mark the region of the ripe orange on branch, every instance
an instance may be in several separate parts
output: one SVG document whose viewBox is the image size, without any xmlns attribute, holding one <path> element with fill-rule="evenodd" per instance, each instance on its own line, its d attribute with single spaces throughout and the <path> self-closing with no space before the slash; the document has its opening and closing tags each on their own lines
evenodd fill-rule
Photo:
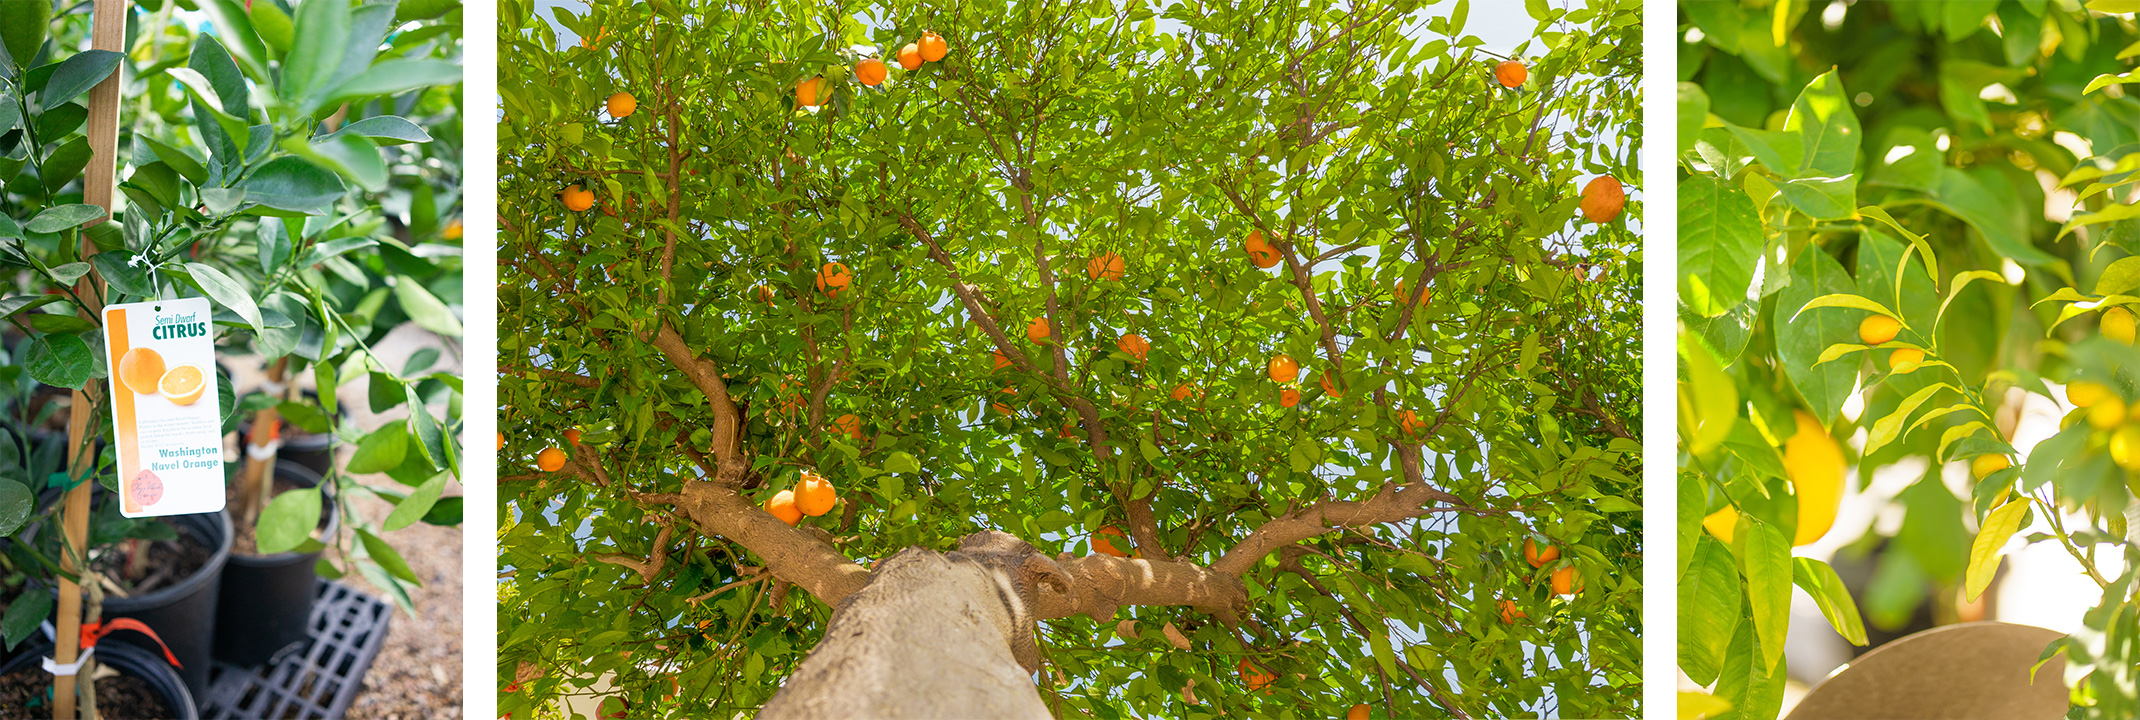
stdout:
<svg viewBox="0 0 2140 720">
<path fill-rule="evenodd" d="M 1299 391 L 1294 388 L 1288 387 L 1281 390 L 1280 397 L 1280 405 L 1284 408 L 1291 408 L 1297 406 L 1301 398 Z"/>
<path fill-rule="evenodd" d="M 594 194 L 589 190 L 584 189 L 578 184 L 567 186 L 560 194 L 560 199 L 567 209 L 576 212 L 581 212 L 591 208 L 594 202 Z"/>
<path fill-rule="evenodd" d="M 1602 223 L 1609 222 L 1620 215 L 1627 203 L 1623 184 L 1611 175 L 1595 177 L 1583 188 L 1579 205 L 1584 217 L 1594 223 Z"/>
<path fill-rule="evenodd" d="M 1518 609 L 1515 603 L 1512 600 L 1502 599 L 1499 604 L 1501 621 L 1505 624 L 1512 624 L 1518 619 L 1527 618 L 1527 614 Z"/>
<path fill-rule="evenodd" d="M 580 442 L 582 435 L 582 431 L 577 428 L 571 428 L 564 431 L 564 436 L 569 445 L 577 446 Z"/>
<path fill-rule="evenodd" d="M 897 55 L 897 59 L 903 69 L 911 71 L 920 68 L 924 62 L 917 44 L 909 43 L 902 47 Z"/>
<path fill-rule="evenodd" d="M 795 92 L 795 96 L 798 106 L 807 107 L 814 107 L 822 105 L 830 97 L 830 88 L 817 77 L 810 77 L 798 83 Z"/>
<path fill-rule="evenodd" d="M 836 299 L 842 291 L 849 287 L 852 280 L 852 275 L 848 268 L 841 263 L 824 263 L 817 276 L 816 283 L 817 289 Z"/>
<path fill-rule="evenodd" d="M 2124 307 L 2114 307 L 2105 311 L 2100 321 L 2100 328 L 2102 333 L 2113 340 L 2126 345 L 2134 345 L 2136 334 L 2136 317 L 2133 312 Z"/>
<path fill-rule="evenodd" d="M 1090 536 L 1089 541 L 1092 551 L 1120 558 L 1128 558 L 1129 554 L 1119 549 L 1103 536 L 1110 535 L 1127 540 L 1126 535 L 1119 529 L 1111 525 L 1099 528 Z"/>
<path fill-rule="evenodd" d="M 1514 60 L 1508 60 L 1496 65 L 1494 69 L 1494 75 L 1499 83 L 1508 88 L 1515 88 L 1521 86 L 1527 79 L 1528 74 L 1527 67 L 1521 62 Z"/>
<path fill-rule="evenodd" d="M 1901 324 L 1897 319 L 1884 315 L 1875 314 L 1867 317 L 1860 322 L 1858 330 L 1860 340 L 1866 345 L 1877 345 L 1892 341 L 1899 335 Z"/>
<path fill-rule="evenodd" d="M 804 515 L 797 506 L 795 495 L 792 490 L 781 490 L 768 500 L 765 507 L 767 511 L 790 526 L 796 526 Z"/>
<path fill-rule="evenodd" d="M 1551 577 L 1552 586 L 1555 593 L 1564 596 L 1571 596 L 1580 592 L 1583 588 L 1583 581 L 1575 566 L 1571 565 L 1554 572 Z"/>
<path fill-rule="evenodd" d="M 567 456 L 562 450 L 551 446 L 538 453 L 537 462 L 538 467 L 546 472 L 556 472 L 566 464 Z"/>
<path fill-rule="evenodd" d="M 1026 328 L 1026 333 L 1030 341 L 1037 343 L 1046 343 L 1052 334 L 1052 327 L 1049 321 L 1044 317 L 1037 316 L 1030 319 Z"/>
<path fill-rule="evenodd" d="M 925 31 L 918 42 L 919 51 L 922 59 L 928 62 L 937 62 L 947 55 L 948 49 L 946 41 L 934 31 Z"/>
<path fill-rule="evenodd" d="M 1243 243 L 1243 250 L 1247 253 L 1253 264 L 1259 268 L 1268 269 L 1278 264 L 1280 258 L 1277 252 L 1267 242 L 1259 230 L 1250 233 Z"/>
<path fill-rule="evenodd" d="M 822 476 L 807 471 L 802 473 L 800 480 L 794 489 L 794 505 L 797 510 L 807 516 L 821 516 L 830 511 L 837 501 L 837 494 L 833 484 Z"/>
<path fill-rule="evenodd" d="M 1138 362 L 1146 361 L 1149 348 L 1149 342 L 1141 336 L 1134 333 L 1125 333 L 1118 341 L 1118 348 L 1125 353 L 1135 358 Z"/>
<path fill-rule="evenodd" d="M 1400 410 L 1397 415 L 1401 432 L 1406 435 L 1413 435 L 1426 428 L 1426 423 L 1418 417 L 1413 410 Z"/>
<path fill-rule="evenodd" d="M 863 84 L 867 86 L 876 86 L 882 83 L 888 76 L 888 68 L 882 60 L 871 58 L 858 62 L 855 68 L 856 77 Z"/>
<path fill-rule="evenodd" d="M 1121 256 L 1114 253 L 1108 252 L 1094 257 L 1089 260 L 1087 265 L 1088 279 L 1114 281 L 1119 281 L 1123 279 L 1126 273 L 1125 261 Z"/>
<path fill-rule="evenodd" d="M 610 96 L 606 102 L 606 109 L 613 119 L 621 120 L 627 118 L 635 112 L 637 105 L 635 97 L 627 92 L 619 92 Z"/>
<path fill-rule="evenodd" d="M 1276 681 L 1275 675 L 1256 666 L 1247 659 L 1243 659 L 1238 666 L 1244 684 L 1250 691 L 1262 691 Z"/>
<path fill-rule="evenodd" d="M 1298 377 L 1299 367 L 1297 362 L 1285 354 L 1279 354 L 1272 357 L 1268 362 L 1267 370 L 1269 376 L 1274 382 L 1287 383 L 1295 381 Z"/>
<path fill-rule="evenodd" d="M 1526 538 L 1524 545 L 1524 556 L 1527 562 L 1534 568 L 1542 567 L 1546 564 L 1558 559 L 1561 554 L 1557 546 L 1549 544 L 1540 549 L 1534 539 Z"/>
</svg>

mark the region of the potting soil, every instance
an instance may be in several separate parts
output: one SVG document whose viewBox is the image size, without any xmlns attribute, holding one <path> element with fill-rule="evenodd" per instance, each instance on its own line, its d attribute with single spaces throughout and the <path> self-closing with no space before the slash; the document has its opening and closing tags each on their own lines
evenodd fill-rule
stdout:
<svg viewBox="0 0 2140 720">
<path fill-rule="evenodd" d="M 111 674 L 95 681 L 98 711 L 105 720 L 132 720 L 170 718 L 176 716 L 149 683 L 139 678 L 122 674 Z M 53 678 L 38 667 L 0 676 L 0 717 L 16 718 L 50 716 L 50 694 Z"/>
<path fill-rule="evenodd" d="M 191 577 L 206 565 L 215 554 L 184 525 L 172 524 L 179 537 L 174 541 L 141 542 L 137 552 L 144 553 L 129 573 L 127 540 L 105 547 L 91 562 L 92 568 L 111 579 L 131 597 L 153 592 Z"/>
</svg>

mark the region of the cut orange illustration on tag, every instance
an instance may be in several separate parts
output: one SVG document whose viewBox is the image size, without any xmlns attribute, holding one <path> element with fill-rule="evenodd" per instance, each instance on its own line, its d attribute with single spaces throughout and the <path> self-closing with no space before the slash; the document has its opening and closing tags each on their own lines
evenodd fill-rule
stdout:
<svg viewBox="0 0 2140 720">
<path fill-rule="evenodd" d="M 214 512 L 224 507 L 223 448 L 211 329 L 213 308 L 205 297 L 114 305 L 104 309 L 120 495 L 123 500 L 122 516 L 138 517 Z"/>
</svg>

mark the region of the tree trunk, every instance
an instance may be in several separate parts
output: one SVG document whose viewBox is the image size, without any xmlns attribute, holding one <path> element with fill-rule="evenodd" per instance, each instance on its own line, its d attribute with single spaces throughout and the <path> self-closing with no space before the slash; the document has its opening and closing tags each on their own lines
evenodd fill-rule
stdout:
<svg viewBox="0 0 2140 720">
<path fill-rule="evenodd" d="M 1013 638 L 1020 636 L 996 574 L 982 564 L 954 561 L 932 550 L 911 548 L 882 562 L 867 585 L 844 600 L 829 621 L 824 638 L 759 715 L 760 720 L 795 718 L 924 718 L 969 717 L 1051 719 L 1030 676 L 1012 655 Z"/>
</svg>

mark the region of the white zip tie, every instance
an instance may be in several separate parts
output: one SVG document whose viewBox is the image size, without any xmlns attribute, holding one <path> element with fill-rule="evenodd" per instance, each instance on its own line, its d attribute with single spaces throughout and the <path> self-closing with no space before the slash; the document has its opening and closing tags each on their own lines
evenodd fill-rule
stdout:
<svg viewBox="0 0 2140 720">
<path fill-rule="evenodd" d="M 43 669 L 54 676 L 74 676 L 78 674 L 82 666 L 91 659 L 95 648 L 91 646 L 82 650 L 76 661 L 72 663 L 63 665 L 58 663 L 51 657 L 42 657 Z"/>
<path fill-rule="evenodd" d="M 269 380 L 263 380 L 259 387 L 260 392 L 268 394 L 272 396 L 281 397 L 287 388 L 285 383 Z"/>
<path fill-rule="evenodd" d="M 275 459 L 279 450 L 282 446 L 282 442 L 279 438 L 268 441 L 265 445 L 253 445 L 248 443 L 246 451 L 249 458 L 258 461 L 270 461 Z"/>
</svg>

